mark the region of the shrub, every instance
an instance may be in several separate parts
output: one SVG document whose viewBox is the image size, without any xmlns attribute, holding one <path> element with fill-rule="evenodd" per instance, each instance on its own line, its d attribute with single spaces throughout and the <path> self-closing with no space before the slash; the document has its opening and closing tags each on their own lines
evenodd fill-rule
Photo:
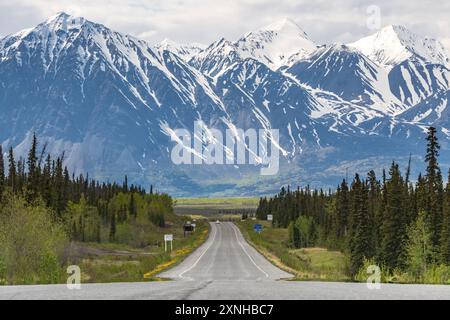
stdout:
<svg viewBox="0 0 450 320">
<path fill-rule="evenodd" d="M 312 218 L 304 216 L 300 216 L 297 220 L 295 224 L 298 230 L 299 236 L 297 248 L 303 248 L 312 247 L 315 245 L 317 238 L 317 230 L 314 222 Z"/>
<path fill-rule="evenodd" d="M 450 284 L 450 266 L 442 265 L 433 265 L 428 268 L 425 273 L 423 277 L 423 283 L 430 284 Z"/>
<path fill-rule="evenodd" d="M 8 195 L 5 204 L 0 210 L 0 279 L 9 284 L 55 283 L 59 282 L 64 272 L 62 268 L 64 248 L 67 243 L 67 237 L 63 225 L 56 220 L 51 212 L 42 205 L 36 205 L 32 207 L 27 206 L 24 200 L 15 196 Z"/>
<path fill-rule="evenodd" d="M 414 277 L 415 281 L 421 281 L 422 279 L 428 271 L 429 265 L 433 255 L 432 234 L 426 222 L 426 214 L 424 211 L 420 211 L 416 220 L 408 229 L 407 236 L 408 234 L 408 240 L 406 246 L 406 263 L 410 274 Z"/>
<path fill-rule="evenodd" d="M 371 266 L 376 266 L 380 268 L 380 281 L 383 282 L 398 282 L 393 279 L 393 276 L 386 267 L 378 265 L 374 258 L 368 259 L 364 258 L 363 264 L 354 277 L 354 280 L 360 282 L 367 282 L 368 278 L 372 275 L 373 269 L 370 273 L 369 271 Z"/>
</svg>

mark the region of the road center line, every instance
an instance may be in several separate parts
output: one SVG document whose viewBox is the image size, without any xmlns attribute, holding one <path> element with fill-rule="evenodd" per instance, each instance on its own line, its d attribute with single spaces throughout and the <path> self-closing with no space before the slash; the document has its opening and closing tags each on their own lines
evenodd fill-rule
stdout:
<svg viewBox="0 0 450 320">
<path fill-rule="evenodd" d="M 218 228 L 212 224 L 211 225 L 214 229 L 214 235 L 211 242 L 208 246 L 194 263 L 187 269 L 181 273 L 180 273 L 178 277 L 186 279 L 186 278 L 182 276 L 187 272 L 193 269 L 198 263 L 204 255 L 210 248 L 214 242 L 216 237 L 217 231 Z M 187 279 L 193 279 L 188 277 Z"/>
<path fill-rule="evenodd" d="M 240 242 L 236 229 L 238 228 L 232 223 L 231 222 L 232 229 L 233 229 L 236 236 L 236 238 L 239 244 L 245 253 L 251 261 L 266 277 L 267 278 L 269 278 L 269 275 L 259 266 L 256 263 L 246 250 L 243 245 L 241 241 Z"/>
</svg>

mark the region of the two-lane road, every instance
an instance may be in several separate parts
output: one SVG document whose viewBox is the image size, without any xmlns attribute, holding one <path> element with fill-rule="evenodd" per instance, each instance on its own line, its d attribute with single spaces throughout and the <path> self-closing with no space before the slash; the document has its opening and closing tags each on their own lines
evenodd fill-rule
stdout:
<svg viewBox="0 0 450 320">
<path fill-rule="evenodd" d="M 124 283 L 102 284 L 82 284 L 81 290 L 70 290 L 64 285 L 14 286 L 0 286 L 0 299 L 201 299 L 273 299 L 277 300 L 296 299 L 450 299 L 450 286 L 424 285 L 404 285 L 382 284 L 380 290 L 369 290 L 365 283 L 302 282 L 279 280 L 289 278 L 289 274 L 277 268 L 270 263 L 245 241 L 241 233 L 234 224 L 226 222 L 219 224 L 211 224 L 211 230 L 208 240 L 192 254 L 176 267 L 161 274 L 160 276 L 172 278 L 174 281 L 158 282 Z"/>
<path fill-rule="evenodd" d="M 161 274 L 161 277 L 184 280 L 199 281 L 243 281 L 248 280 L 259 281 L 271 279 L 273 280 L 292 277 L 291 275 L 277 268 L 270 263 L 246 242 L 238 228 L 232 222 L 224 222 L 220 224 L 211 224 L 211 231 L 210 236 L 203 246 L 190 256 L 177 267 Z"/>
</svg>

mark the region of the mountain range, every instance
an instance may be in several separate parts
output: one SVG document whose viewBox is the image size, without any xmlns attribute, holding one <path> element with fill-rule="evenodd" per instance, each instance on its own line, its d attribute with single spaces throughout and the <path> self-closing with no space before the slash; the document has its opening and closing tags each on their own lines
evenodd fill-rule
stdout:
<svg viewBox="0 0 450 320">
<path fill-rule="evenodd" d="M 444 166 L 450 163 L 449 143 L 450 137 L 449 97 L 450 62 L 445 49 L 438 40 L 418 35 L 401 26 L 388 26 L 361 40 L 346 44 L 316 44 L 293 20 L 285 19 L 244 35 L 237 40 L 219 39 L 208 46 L 197 44 L 178 44 L 169 40 L 152 44 L 83 18 L 60 13 L 33 28 L 10 35 L 0 40 L 0 143 L 5 151 L 12 146 L 18 154 L 24 155 L 35 132 L 51 154 L 64 154 L 66 164 L 76 173 L 89 172 L 90 176 L 105 180 L 118 180 L 127 174 L 130 181 L 146 185 L 151 183 L 158 189 L 177 195 L 257 195 L 275 191 L 283 184 L 333 187 L 349 172 L 377 169 L 378 173 L 393 160 L 406 163 L 411 153 L 414 172 L 422 169 L 425 133 L 429 125 L 437 126 L 441 145 L 441 161 Z M 261 176 L 255 165 L 174 165 L 170 159 L 170 151 L 174 145 L 171 136 L 175 128 L 185 128 L 192 132 L 195 120 L 202 120 L 208 127 L 222 130 L 235 128 L 278 129 L 280 133 L 280 173 L 274 176 Z"/>
</svg>

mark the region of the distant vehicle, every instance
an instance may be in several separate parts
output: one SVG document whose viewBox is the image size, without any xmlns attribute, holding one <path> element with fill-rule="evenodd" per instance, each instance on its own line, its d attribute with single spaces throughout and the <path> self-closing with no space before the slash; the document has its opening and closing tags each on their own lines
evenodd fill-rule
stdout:
<svg viewBox="0 0 450 320">
<path fill-rule="evenodd" d="M 222 223 L 218 220 L 216 220 L 216 224 L 219 224 Z"/>
</svg>

